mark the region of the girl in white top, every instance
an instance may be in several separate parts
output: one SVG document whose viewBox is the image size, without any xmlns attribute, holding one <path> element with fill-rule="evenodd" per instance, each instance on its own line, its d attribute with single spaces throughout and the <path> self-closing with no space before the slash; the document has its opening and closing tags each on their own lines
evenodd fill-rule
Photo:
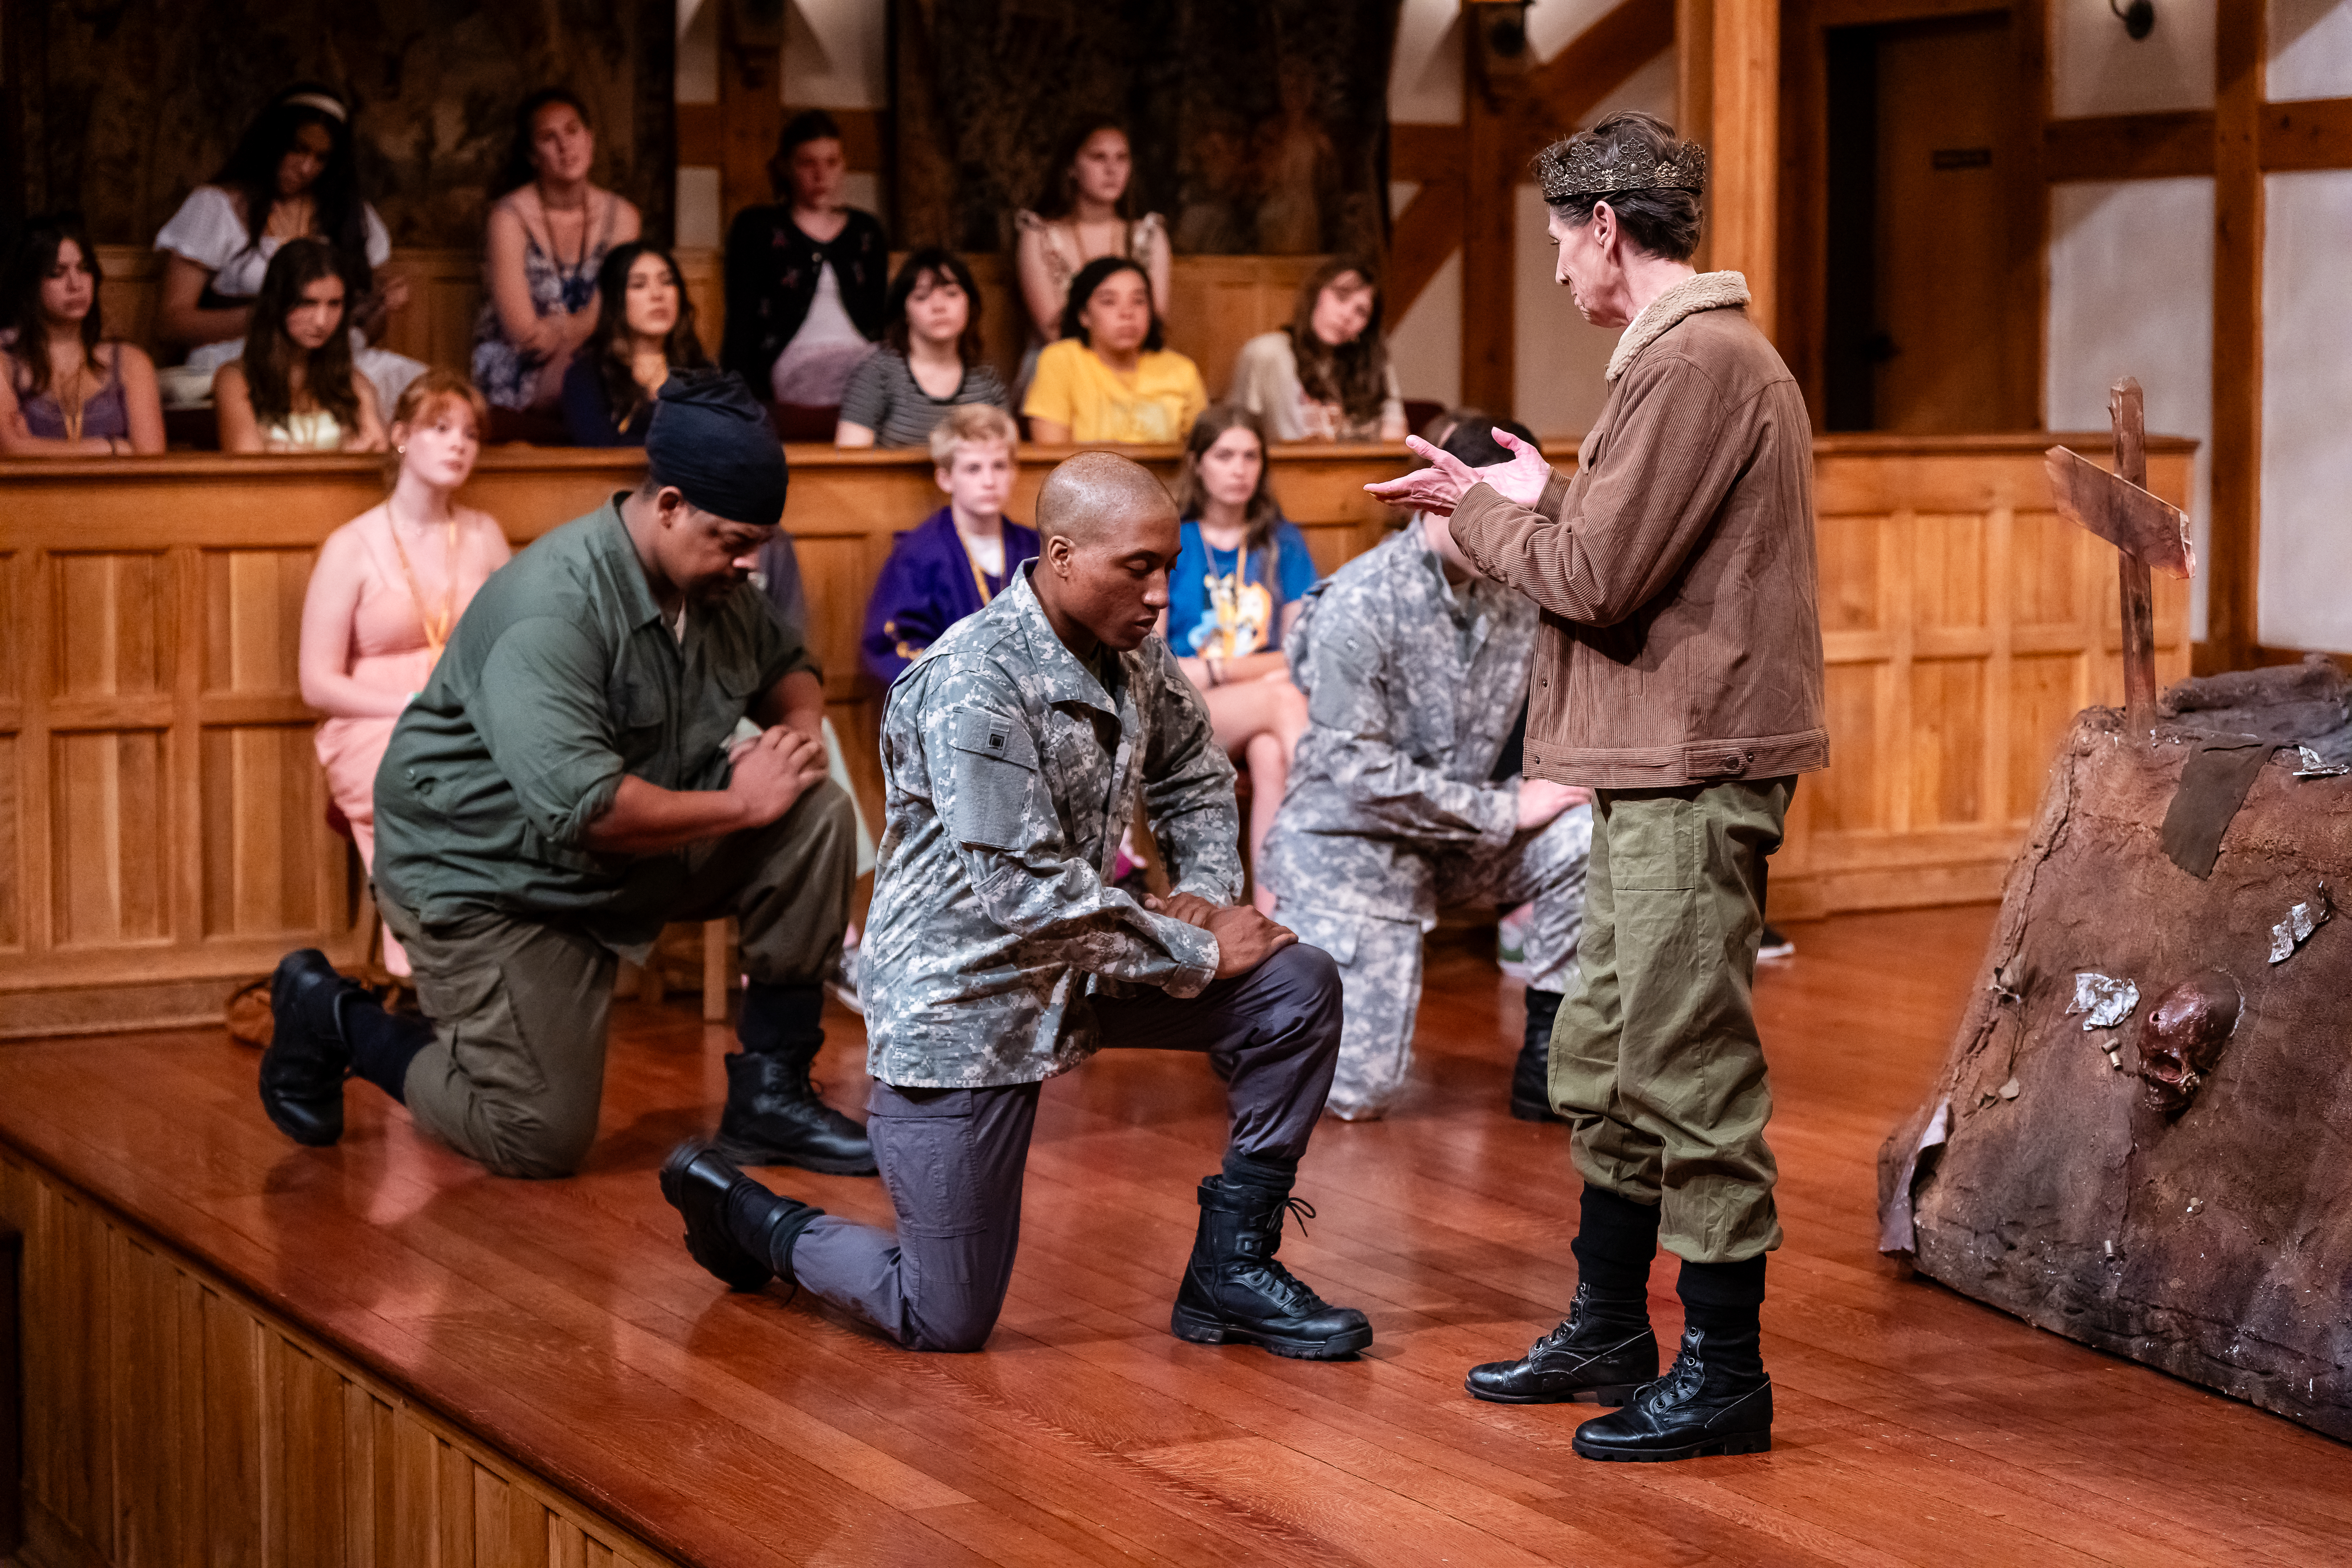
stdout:
<svg viewBox="0 0 2352 1568">
<path fill-rule="evenodd" d="M 345 291 L 337 257 L 322 240 L 295 239 L 279 248 L 264 277 L 242 358 L 220 368 L 212 387 L 222 451 L 243 453 L 383 451 L 386 443 L 373 385 L 353 367 L 345 320 Z"/>
<path fill-rule="evenodd" d="M 1274 441 L 1403 441 L 1407 425 L 1397 380 L 1384 351 L 1376 270 L 1366 260 L 1340 256 L 1326 263 L 1302 285 L 1290 325 L 1247 340 L 1237 357 L 1229 398 L 1260 417 Z"/>
<path fill-rule="evenodd" d="M 214 180 L 194 189 L 157 235 L 154 247 L 166 258 L 153 329 L 163 342 L 188 350 L 184 370 L 165 376 L 180 395 L 199 395 L 221 365 L 237 359 L 267 267 L 279 247 L 289 239 L 313 237 L 332 245 L 355 292 L 348 314 L 354 358 L 386 403 L 425 368 L 421 363 L 371 345 L 410 297 L 405 279 L 374 275 L 391 258 L 390 237 L 378 214 L 360 195 L 347 110 L 340 99 L 322 87 L 306 83 L 286 89 L 257 118 Z"/>
<path fill-rule="evenodd" d="M 1049 166 L 1048 184 L 1034 209 L 1016 214 L 1016 266 L 1023 299 L 1034 326 L 1030 354 L 1019 381 L 1025 386 L 1037 348 L 1058 340 L 1071 281 L 1088 261 L 1113 255 L 1140 262 L 1150 285 L 1155 310 L 1166 312 L 1171 259 L 1166 226 L 1160 214 L 1131 216 L 1132 153 L 1128 137 L 1117 121 L 1104 117 L 1081 121 L 1065 139 Z"/>
</svg>

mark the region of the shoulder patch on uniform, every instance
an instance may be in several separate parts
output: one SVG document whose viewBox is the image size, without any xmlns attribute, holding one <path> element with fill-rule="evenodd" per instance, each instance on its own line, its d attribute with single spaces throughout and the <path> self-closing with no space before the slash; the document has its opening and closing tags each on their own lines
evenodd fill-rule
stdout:
<svg viewBox="0 0 2352 1568">
<path fill-rule="evenodd" d="M 1026 729 L 1005 716 L 979 710 L 966 710 L 954 714 L 950 739 L 952 745 L 961 750 L 1034 770 L 1038 765 L 1034 741 Z"/>
</svg>

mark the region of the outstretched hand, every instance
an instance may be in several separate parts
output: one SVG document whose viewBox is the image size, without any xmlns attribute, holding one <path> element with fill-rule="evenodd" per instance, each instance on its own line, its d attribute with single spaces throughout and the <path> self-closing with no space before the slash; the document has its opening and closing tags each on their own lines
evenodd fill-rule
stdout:
<svg viewBox="0 0 2352 1568">
<path fill-rule="evenodd" d="M 1389 504 L 1441 516 L 1450 516 L 1471 488 L 1483 481 L 1517 505 L 1531 508 L 1538 504 L 1552 471 L 1538 449 L 1498 427 L 1491 432 L 1494 440 L 1514 455 L 1507 462 L 1474 469 L 1449 453 L 1417 437 L 1408 437 L 1405 445 L 1432 465 L 1393 480 L 1366 485 L 1367 492 Z"/>
</svg>

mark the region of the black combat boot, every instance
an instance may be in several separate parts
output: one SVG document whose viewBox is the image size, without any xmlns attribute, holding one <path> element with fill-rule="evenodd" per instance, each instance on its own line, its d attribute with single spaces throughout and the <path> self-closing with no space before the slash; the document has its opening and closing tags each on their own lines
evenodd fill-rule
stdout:
<svg viewBox="0 0 2352 1568">
<path fill-rule="evenodd" d="M 1552 1109 L 1549 1090 L 1549 1056 L 1552 1032 L 1563 994 L 1530 989 L 1526 994 L 1526 1024 L 1523 1044 L 1516 1061 L 1510 1087 L 1509 1112 L 1515 1119 L 1532 1121 L 1564 1121 Z"/>
<path fill-rule="evenodd" d="M 822 989 L 815 984 L 788 986 L 754 982 L 747 987 L 738 1034 L 744 1049 L 725 1058 L 730 1088 L 717 1142 L 718 1151 L 733 1163 L 758 1165 L 786 1163 L 830 1174 L 871 1175 L 877 1170 L 866 1133 L 856 1121 L 824 1104 L 809 1074 L 824 1037 L 817 1021 L 822 1010 Z"/>
<path fill-rule="evenodd" d="M 1712 1354 L 1706 1331 L 1694 1326 L 1685 1331 L 1676 1362 L 1663 1378 L 1641 1387 L 1630 1405 L 1582 1424 L 1572 1437 L 1578 1456 L 1595 1460 L 1652 1462 L 1768 1452 L 1771 1447 L 1772 1400 L 1769 1377 L 1734 1370 L 1728 1358 Z"/>
<path fill-rule="evenodd" d="M 365 990 L 338 973 L 318 949 L 305 949 L 288 954 L 278 965 L 271 979 L 272 1040 L 260 1060 L 258 1083 L 261 1101 L 271 1121 L 290 1138 L 307 1146 L 324 1147 L 338 1143 L 343 1129 L 343 1084 L 352 1068 L 352 1054 L 337 1017 L 344 996 Z"/>
<path fill-rule="evenodd" d="M 690 1140 L 672 1151 L 660 1171 L 662 1195 L 685 1219 L 685 1245 L 696 1261 L 735 1291 L 760 1290 L 771 1279 L 782 1277 L 787 1285 L 796 1284 L 790 1264 L 792 1247 L 807 1225 L 825 1212 L 767 1190 L 700 1140 Z"/>
<path fill-rule="evenodd" d="M 1208 1344 L 1233 1342 L 1257 1344 L 1281 1356 L 1315 1360 L 1336 1360 L 1364 1349 L 1373 1337 L 1367 1318 L 1355 1309 L 1330 1307 L 1275 1258 L 1284 1217 L 1295 1207 L 1309 1217 L 1313 1208 L 1279 1189 L 1239 1184 L 1223 1173 L 1205 1178 L 1197 1191 L 1202 1215 L 1171 1318 L 1171 1332 L 1181 1341 Z"/>
<path fill-rule="evenodd" d="M 1527 1404 L 1581 1402 L 1620 1406 L 1631 1401 L 1638 1387 L 1658 1377 L 1658 1346 L 1643 1308 L 1612 1313 L 1610 1304 L 1594 1302 L 1591 1286 L 1580 1283 L 1569 1314 L 1555 1330 L 1537 1340 L 1521 1361 L 1486 1363 L 1472 1368 L 1465 1380 L 1465 1390 L 1479 1399 L 1498 1403 Z"/>
</svg>

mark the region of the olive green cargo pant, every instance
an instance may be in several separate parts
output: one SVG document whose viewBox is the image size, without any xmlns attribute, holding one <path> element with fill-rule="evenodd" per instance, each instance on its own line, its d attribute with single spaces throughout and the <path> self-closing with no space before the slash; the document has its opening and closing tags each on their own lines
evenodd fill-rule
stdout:
<svg viewBox="0 0 2352 1568">
<path fill-rule="evenodd" d="M 569 1176 L 586 1156 L 597 1129 L 616 954 L 573 921 L 486 911 L 429 927 L 381 894 L 383 919 L 412 957 L 420 1006 L 433 1023 L 434 1038 L 411 1060 L 403 1096 L 416 1124 L 503 1176 Z M 855 877 L 857 826 L 849 795 L 829 781 L 815 784 L 777 822 L 691 846 L 687 882 L 667 921 L 738 918 L 741 967 L 755 981 L 782 983 L 819 981 L 837 958 L 846 924 Z"/>
<path fill-rule="evenodd" d="M 1704 1263 L 1737 1262 L 1779 1246 L 1780 1237 L 1772 1195 L 1778 1169 L 1763 1136 L 1772 1102 L 1752 1007 L 1752 979 L 1763 918 L 1767 858 L 1780 845 L 1795 780 L 1788 777 L 1664 790 L 1596 791 L 1579 974 L 1557 1014 L 1549 1060 L 1549 1099 L 1570 1124 L 1572 1159 L 1586 1181 L 1632 1201 L 1661 1207 L 1660 1245 L 1683 1259 Z"/>
</svg>

